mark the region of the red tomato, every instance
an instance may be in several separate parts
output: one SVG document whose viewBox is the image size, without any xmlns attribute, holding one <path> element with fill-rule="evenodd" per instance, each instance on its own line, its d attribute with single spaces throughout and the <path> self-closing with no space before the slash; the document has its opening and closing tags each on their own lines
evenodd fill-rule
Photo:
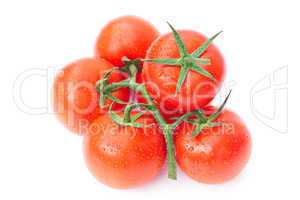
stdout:
<svg viewBox="0 0 300 200">
<path fill-rule="evenodd" d="M 180 69 L 179 67 L 153 63 L 145 62 L 143 66 L 142 76 L 144 81 L 151 96 L 157 101 L 161 111 L 165 115 L 176 115 L 201 108 L 207 104 L 213 99 L 220 87 L 224 77 L 225 71 L 225 66 L 223 58 L 217 47 L 211 44 L 205 52 L 201 56 L 201 58 L 207 58 L 211 61 L 209 65 L 201 66 L 216 78 L 216 82 L 194 71 L 189 71 L 184 83 L 177 95 L 175 95 Z M 179 52 L 172 33 L 168 33 L 159 37 L 152 43 L 147 52 L 146 59 L 169 58 L 180 58 Z M 191 53 L 200 46 L 207 40 L 206 37 L 199 33 L 194 31 L 184 30 L 178 31 L 178 32 L 186 46 L 188 52 Z"/>
<path fill-rule="evenodd" d="M 176 153 L 176 158 L 179 165 L 184 172 L 192 178 L 197 181 L 205 183 L 221 183 L 229 180 L 238 175 L 245 166 L 249 158 L 251 150 L 251 140 L 249 132 L 246 126 L 239 116 L 231 111 L 225 109 L 215 121 L 218 122 L 222 122 L 224 125 L 211 128 L 205 128 L 198 136 L 194 137 L 190 134 L 194 128 L 190 123 L 184 123 L 179 126 L 174 138 Z"/>
<path fill-rule="evenodd" d="M 109 61 L 116 66 L 122 66 L 124 65 L 121 59 L 125 56 L 131 59 L 144 58 L 147 50 L 150 45 L 155 38 L 158 37 L 159 33 L 154 26 L 153 26 L 148 22 L 138 17 L 132 16 L 122 16 L 111 21 L 104 27 L 100 33 L 96 42 L 95 53 L 96 57 L 104 58 Z"/>
<path fill-rule="evenodd" d="M 57 76 L 54 82 L 53 91 L 53 108 L 59 120 L 69 129 L 74 132 L 82 134 L 87 128 L 88 124 L 97 118 L 105 109 L 100 110 L 98 103 L 99 95 L 95 89 L 97 81 L 102 78 L 104 73 L 112 68 L 114 66 L 102 58 L 98 60 L 91 58 L 86 58 L 84 59 L 78 60 L 66 66 Z M 128 100 L 129 93 L 128 89 L 124 89 L 114 92 L 114 96 L 119 98 L 124 101 Z M 118 72 L 114 72 L 109 81 L 110 82 L 120 81 L 125 78 Z M 120 108 L 120 104 L 115 106 L 114 109 Z"/>
<path fill-rule="evenodd" d="M 86 162 L 91 173 L 101 182 L 111 187 L 118 188 L 129 188 L 143 184 L 153 179 L 160 171 L 165 161 L 166 155 L 166 148 L 164 138 L 157 127 L 137 128 L 125 126 L 121 126 L 112 121 L 111 117 L 107 114 L 101 116 L 92 123 L 89 128 L 89 134 L 86 134 L 84 138 L 84 153 Z M 149 116 L 143 116 L 136 121 L 138 122 L 147 125 L 154 123 L 154 119 Z"/>
</svg>

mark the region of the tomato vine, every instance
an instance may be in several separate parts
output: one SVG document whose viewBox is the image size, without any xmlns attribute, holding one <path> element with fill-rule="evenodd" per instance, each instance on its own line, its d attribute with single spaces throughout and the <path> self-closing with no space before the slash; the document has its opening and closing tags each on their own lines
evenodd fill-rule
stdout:
<svg viewBox="0 0 300 200">
<path fill-rule="evenodd" d="M 180 74 L 176 88 L 176 94 L 179 91 L 186 77 L 189 70 L 193 70 L 213 80 L 215 80 L 212 75 L 201 67 L 202 64 L 209 64 L 210 60 L 198 57 L 205 52 L 205 51 L 212 42 L 221 32 L 218 33 L 208 40 L 191 54 L 188 53 L 184 44 L 179 35 L 173 27 L 173 26 L 168 23 L 173 33 L 181 57 L 177 59 L 170 58 L 152 59 L 140 59 L 130 60 L 127 58 L 122 58 L 125 66 L 120 68 L 116 67 L 105 73 L 102 79 L 97 82 L 96 86 L 96 90 L 100 93 L 99 104 L 100 107 L 104 107 L 106 99 L 112 100 L 109 110 L 109 113 L 113 121 L 122 126 L 130 126 L 139 128 L 143 127 L 143 124 L 137 123 L 136 120 L 148 111 L 152 114 L 163 133 L 166 142 L 167 152 L 168 178 L 172 179 L 176 179 L 176 163 L 174 151 L 173 137 L 173 133 L 176 127 L 184 121 L 186 121 L 195 125 L 192 135 L 197 136 L 203 128 L 219 126 L 222 123 L 213 121 L 219 116 L 227 101 L 231 92 L 228 95 L 223 103 L 216 112 L 209 116 L 208 117 L 204 115 L 201 109 L 186 113 L 179 117 L 175 118 L 173 123 L 166 122 L 143 83 L 137 83 L 136 78 L 137 74 L 140 69 L 139 65 L 141 61 L 158 63 L 181 67 Z M 125 102 L 113 96 L 112 93 L 121 88 L 129 88 L 136 94 L 138 93 L 142 95 L 146 101 L 146 103 L 138 103 L 131 100 L 129 102 Z M 109 77 L 114 70 L 119 70 L 128 74 L 128 78 L 119 82 L 108 83 Z M 112 104 L 117 103 L 126 105 L 124 109 L 124 114 L 122 117 L 112 110 Z M 132 111 L 135 109 L 140 109 L 140 112 L 132 116 Z"/>
</svg>

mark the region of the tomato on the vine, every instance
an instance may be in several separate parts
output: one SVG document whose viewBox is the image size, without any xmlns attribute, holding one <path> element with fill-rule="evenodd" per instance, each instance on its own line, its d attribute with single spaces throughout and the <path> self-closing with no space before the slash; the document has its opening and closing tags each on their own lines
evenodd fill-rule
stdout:
<svg viewBox="0 0 300 200">
<path fill-rule="evenodd" d="M 164 137 L 156 125 L 155 121 L 151 115 L 144 115 L 137 119 L 136 122 L 144 125 L 144 127 L 138 127 L 123 126 L 116 123 L 112 120 L 110 115 L 106 114 L 96 119 L 89 127 L 89 132 L 84 137 L 84 154 L 87 165 L 92 174 L 101 182 L 109 186 L 116 188 L 129 188 L 143 184 L 151 180 L 156 176 L 157 176 L 165 161 L 166 155 L 166 149 Z"/>
<path fill-rule="evenodd" d="M 104 73 L 112 69 L 114 65 L 103 59 L 85 58 L 76 61 L 66 66 L 56 77 L 53 87 L 53 109 L 58 118 L 67 128 L 76 133 L 83 134 L 89 123 L 96 119 L 101 114 L 107 111 L 107 108 L 110 102 L 109 99 L 106 103 L 106 107 L 100 110 L 98 103 L 99 99 L 99 95 L 96 90 L 96 82 L 103 78 Z M 126 87 L 113 93 L 114 96 L 124 101 L 128 101 L 129 91 Z M 114 71 L 109 80 L 110 83 L 120 81 L 126 78 L 118 71 Z M 118 109 L 122 107 L 120 104 L 116 104 L 114 109 Z"/>
<path fill-rule="evenodd" d="M 197 136 L 193 137 L 191 133 L 195 125 L 185 122 L 179 126 L 175 134 L 174 141 L 175 145 L 177 162 L 183 171 L 194 180 L 205 183 L 222 183 L 231 179 L 239 174 L 242 169 L 243 169 L 249 158 L 251 150 L 251 140 L 249 132 L 246 126 L 239 116 L 233 112 L 226 109 L 224 109 L 215 122 L 220 122 L 222 125 L 204 128 Z M 216 109 L 212 107 L 205 108 L 206 112 L 210 113 Z"/>
<path fill-rule="evenodd" d="M 122 16 L 111 21 L 102 29 L 97 39 L 95 49 L 95 53 L 96 57 L 106 59 L 114 65 L 120 67 L 124 65 L 122 61 L 122 57 L 128 57 L 129 59 L 144 58 L 147 50 L 150 45 L 154 39 L 158 37 L 159 33 L 155 27 L 144 19 L 134 16 Z"/>
<path fill-rule="evenodd" d="M 53 92 L 53 103 L 54 111 L 60 121 L 70 130 L 84 136 L 83 149 L 85 161 L 91 173 L 103 184 L 116 188 L 130 188 L 144 184 L 157 177 L 167 158 L 168 179 L 177 179 L 176 168 L 176 162 L 183 171 L 194 180 L 205 183 L 222 183 L 231 179 L 239 174 L 246 164 L 250 156 L 252 143 L 248 129 L 239 116 L 233 112 L 224 108 L 231 92 L 227 96 L 222 105 L 218 108 L 208 105 L 219 91 L 225 75 L 225 63 L 221 53 L 212 42 L 221 32 L 210 38 L 191 30 L 177 30 L 168 22 L 171 32 L 160 36 L 155 27 L 143 19 L 133 16 L 122 16 L 111 21 L 102 29 L 96 40 L 94 58 L 86 58 L 78 60 L 68 65 L 59 73 L 54 81 Z"/>
<path fill-rule="evenodd" d="M 211 74 L 215 79 L 215 81 L 195 71 L 189 70 L 180 90 L 176 94 L 176 88 L 180 73 L 180 67 L 150 62 L 144 62 L 142 72 L 142 77 L 150 94 L 157 103 L 162 113 L 167 116 L 176 115 L 191 111 L 202 107 L 209 103 L 215 96 L 219 89 L 223 80 L 225 73 L 225 64 L 221 54 L 217 47 L 212 44 L 210 44 L 204 53 L 200 57 L 200 58 L 209 60 L 210 63 L 200 66 L 205 70 Z M 149 48 L 146 55 L 146 59 L 180 58 L 181 56 L 173 34 L 169 32 L 168 34 L 162 35 L 153 42 Z M 198 32 L 187 30 L 179 30 L 178 33 L 186 47 L 186 51 L 190 54 L 206 42 L 207 38 Z M 189 58 L 181 58 L 184 59 L 191 59 Z"/>
</svg>

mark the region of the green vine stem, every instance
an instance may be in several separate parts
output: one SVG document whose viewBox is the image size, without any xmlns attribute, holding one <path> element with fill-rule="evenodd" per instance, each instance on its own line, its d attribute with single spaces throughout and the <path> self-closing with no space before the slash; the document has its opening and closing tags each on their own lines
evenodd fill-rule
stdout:
<svg viewBox="0 0 300 200">
<path fill-rule="evenodd" d="M 140 85 L 137 87 L 137 91 L 139 91 L 146 100 L 147 102 L 151 107 L 151 112 L 162 130 L 163 131 L 167 147 L 167 155 L 168 177 L 175 180 L 176 178 L 176 163 L 174 150 L 173 137 L 173 126 L 171 126 L 165 121 L 160 112 L 154 104 L 152 99 L 150 95 L 148 93 L 144 85 Z"/>
</svg>

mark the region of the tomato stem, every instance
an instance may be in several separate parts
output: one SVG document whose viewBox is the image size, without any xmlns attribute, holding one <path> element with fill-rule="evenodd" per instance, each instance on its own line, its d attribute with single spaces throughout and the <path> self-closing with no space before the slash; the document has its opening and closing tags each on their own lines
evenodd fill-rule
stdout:
<svg viewBox="0 0 300 200">
<path fill-rule="evenodd" d="M 138 88 L 138 90 L 147 101 L 148 104 L 154 108 L 150 111 L 156 120 L 163 132 L 165 140 L 167 147 L 167 156 L 168 174 L 168 178 L 175 180 L 176 180 L 177 177 L 176 172 L 176 163 L 174 150 L 173 137 L 173 130 L 171 126 L 166 123 L 168 122 L 165 121 L 157 107 L 155 106 L 153 101 L 151 97 L 148 93 L 145 87 L 145 86 L 140 84 L 141 87 Z"/>
</svg>

